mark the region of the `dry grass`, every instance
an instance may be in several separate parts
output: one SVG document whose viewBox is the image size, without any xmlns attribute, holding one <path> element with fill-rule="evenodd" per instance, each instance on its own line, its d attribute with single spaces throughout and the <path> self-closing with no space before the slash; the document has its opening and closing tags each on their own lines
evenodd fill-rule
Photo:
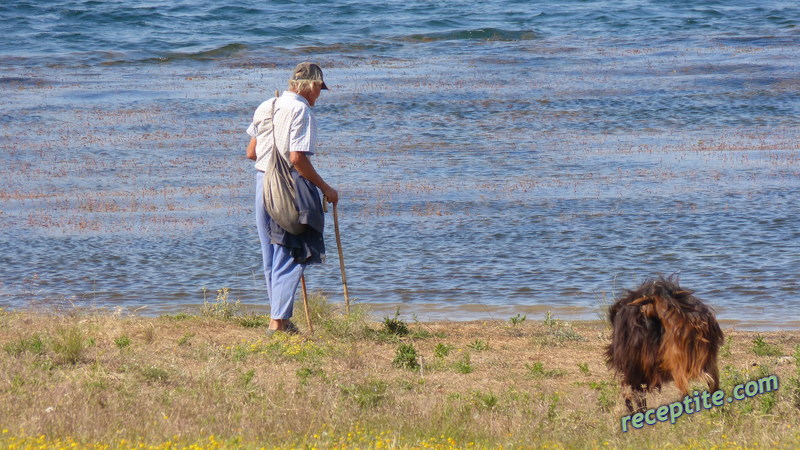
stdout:
<svg viewBox="0 0 800 450">
<path fill-rule="evenodd" d="M 798 412 L 800 405 L 800 332 L 753 333 L 725 329 L 728 340 L 720 361 L 723 388 L 730 390 L 735 382 L 777 373 L 782 383 L 778 392 L 680 418 L 675 426 L 663 423 L 622 434 L 618 420 L 625 414 L 616 382 L 603 363 L 601 350 L 608 341 L 608 331 L 602 322 L 565 323 L 551 316 L 522 322 L 412 323 L 405 328 L 371 321 L 360 311 L 346 318 L 317 296 L 312 307 L 315 335 L 264 339 L 264 317 L 238 315 L 229 319 L 189 315 L 146 317 L 86 313 L 58 316 L 0 310 L 0 446 L 57 446 L 168 447 L 407 447 L 412 448 L 511 447 L 711 447 L 796 446 L 800 440 Z M 678 393 L 670 387 L 649 403 L 653 406 L 676 401 Z M 410 347 L 415 351 L 417 364 L 397 364 Z M 760 357 L 754 349 L 767 344 L 775 351 Z"/>
</svg>

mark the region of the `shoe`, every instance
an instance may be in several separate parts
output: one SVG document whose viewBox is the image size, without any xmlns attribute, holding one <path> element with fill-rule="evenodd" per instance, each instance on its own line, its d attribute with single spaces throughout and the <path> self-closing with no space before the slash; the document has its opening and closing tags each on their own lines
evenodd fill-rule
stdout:
<svg viewBox="0 0 800 450">
<path fill-rule="evenodd" d="M 266 329 L 266 337 L 270 338 L 277 332 L 281 332 L 289 334 L 300 334 L 300 331 L 295 324 L 289 320 L 287 320 L 284 326 L 285 327 L 283 330 L 273 329 Z"/>
<path fill-rule="evenodd" d="M 285 328 L 283 331 L 290 334 L 298 334 L 301 332 L 300 331 L 294 323 L 289 320 L 288 319 L 286 325 L 285 323 Z"/>
</svg>

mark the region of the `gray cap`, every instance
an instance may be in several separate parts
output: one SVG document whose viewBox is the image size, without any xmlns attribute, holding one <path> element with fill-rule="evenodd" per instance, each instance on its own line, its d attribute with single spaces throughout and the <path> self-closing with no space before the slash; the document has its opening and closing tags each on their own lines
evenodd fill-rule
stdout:
<svg viewBox="0 0 800 450">
<path fill-rule="evenodd" d="M 323 74 L 321 68 L 316 63 L 304 62 L 297 65 L 294 70 L 290 80 L 307 80 L 320 81 L 322 82 L 321 89 L 327 90 L 328 88 L 323 79 Z"/>
</svg>

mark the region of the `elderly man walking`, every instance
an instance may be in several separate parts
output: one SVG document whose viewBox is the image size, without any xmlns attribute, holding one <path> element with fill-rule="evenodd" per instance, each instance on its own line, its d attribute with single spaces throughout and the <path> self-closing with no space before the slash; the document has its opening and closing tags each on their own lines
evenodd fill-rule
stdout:
<svg viewBox="0 0 800 450">
<path fill-rule="evenodd" d="M 296 66 L 289 80 L 289 88 L 277 98 L 263 102 L 257 109 L 247 132 L 251 137 L 246 153 L 247 157 L 255 161 L 256 175 L 255 215 L 262 251 L 263 265 L 270 304 L 271 321 L 266 334 L 270 335 L 277 331 L 298 332 L 297 327 L 291 321 L 295 294 L 306 265 L 321 262 L 324 254 L 324 242 L 322 238 L 323 219 L 319 190 L 330 203 L 338 203 L 338 194 L 317 172 L 309 159 L 314 153 L 317 137 L 317 122 L 312 110 L 322 91 L 328 89 L 324 81 L 321 68 L 316 64 L 305 62 Z M 280 227 L 267 213 L 264 206 L 263 177 L 273 146 L 273 138 L 275 146 L 282 156 L 293 165 L 292 174 L 297 187 L 299 197 L 305 196 L 303 201 L 310 211 L 301 211 L 301 222 L 308 224 L 305 232 L 295 236 Z"/>
</svg>

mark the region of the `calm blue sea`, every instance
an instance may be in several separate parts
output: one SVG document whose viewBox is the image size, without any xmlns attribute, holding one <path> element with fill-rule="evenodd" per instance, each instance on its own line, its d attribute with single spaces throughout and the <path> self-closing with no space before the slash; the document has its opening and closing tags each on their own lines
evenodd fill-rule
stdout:
<svg viewBox="0 0 800 450">
<path fill-rule="evenodd" d="M 597 319 L 614 296 L 648 277 L 678 273 L 682 284 L 715 307 L 722 322 L 748 329 L 800 327 L 800 6 L 796 1 L 463 1 L 305 2 L 281 1 L 6 1 L 0 8 L 0 308 L 102 307 L 153 314 L 195 309 L 225 287 L 250 310 L 267 311 L 257 234 L 252 220 L 254 172 L 245 156 L 246 128 L 257 105 L 284 87 L 291 67 L 307 59 L 321 64 L 329 87 L 315 107 L 322 137 L 314 165 L 341 194 L 339 213 L 350 294 L 380 315 L 399 312 L 423 320 L 505 318 L 521 313 L 533 319 L 550 312 L 564 319 Z M 342 293 L 332 216 L 328 216 L 328 263 L 307 270 L 308 286 L 341 303 Z"/>
</svg>

